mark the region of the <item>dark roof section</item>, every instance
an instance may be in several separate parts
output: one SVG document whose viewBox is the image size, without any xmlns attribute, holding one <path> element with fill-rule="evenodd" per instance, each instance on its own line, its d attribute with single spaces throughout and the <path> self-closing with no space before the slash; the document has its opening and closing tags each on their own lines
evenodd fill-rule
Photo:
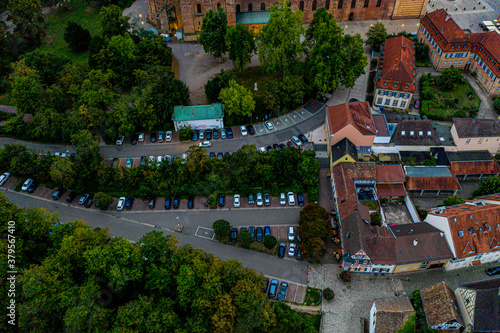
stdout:
<svg viewBox="0 0 500 333">
<path fill-rule="evenodd" d="M 486 281 L 473 283 L 467 288 L 476 290 L 476 298 L 473 322 L 475 332 L 500 332 L 500 278 L 499 278 Z"/>
<path fill-rule="evenodd" d="M 449 166 L 450 164 L 449 158 L 447 153 L 443 147 L 432 147 L 430 150 L 430 155 L 432 155 L 436 160 L 436 165 L 441 166 Z"/>
<path fill-rule="evenodd" d="M 372 115 L 373 119 L 375 128 L 377 132 L 377 136 L 389 136 L 389 131 L 388 131 L 386 119 L 384 115 L 382 114 Z"/>
<path fill-rule="evenodd" d="M 434 146 L 440 146 L 440 141 L 437 133 L 434 129 L 430 120 L 401 120 L 392 137 L 390 141 L 396 145 L 411 145 Z"/>
<path fill-rule="evenodd" d="M 458 321 L 462 325 L 464 325 L 458 310 L 458 305 L 453 291 L 447 286 L 445 282 L 441 282 L 437 284 L 420 291 L 423 307 L 427 318 L 427 322 L 429 326 L 437 325 L 443 323 L 450 323 Z"/>
<path fill-rule="evenodd" d="M 365 252 L 370 258 L 371 256 L 368 245 L 365 238 L 365 235 L 370 226 L 368 223 L 364 222 L 359 212 L 357 210 L 346 218 L 341 221 L 342 227 L 342 240 L 344 256 L 344 260 L 352 260 L 349 258 L 361 250 Z"/>
<path fill-rule="evenodd" d="M 357 163 L 358 161 L 358 155 L 356 147 L 350 140 L 346 137 L 331 147 L 331 151 L 332 159 L 333 162 L 337 161 L 341 158 L 346 155 L 348 155 L 353 158 Z"/>
<path fill-rule="evenodd" d="M 414 93 L 415 91 L 415 56 L 414 43 L 404 36 L 395 37 L 386 39 L 381 49 L 382 51 L 378 67 L 378 70 L 381 71 L 380 77 L 376 83 L 376 88 Z"/>
<path fill-rule="evenodd" d="M 375 333 L 385 333 L 398 331 L 413 313 L 415 312 L 409 299 L 407 296 L 401 296 L 399 297 L 392 297 L 374 300 L 375 306 L 377 310 L 376 319 Z"/>
<path fill-rule="evenodd" d="M 483 151 L 473 151 L 451 152 L 447 152 L 447 155 L 450 162 L 459 162 L 482 161 L 489 161 L 494 160 L 491 154 L 486 150 L 481 150 Z"/>
<path fill-rule="evenodd" d="M 355 127 L 364 135 L 376 135 L 375 128 L 369 104 L 368 102 L 359 102 L 346 103 L 327 107 L 326 110 L 331 133 L 334 134 L 346 126 L 351 124 Z"/>
<path fill-rule="evenodd" d="M 484 119 L 462 118 L 453 118 L 454 125 L 457 132 L 458 138 L 465 138 L 488 137 L 500 137 L 500 121 L 495 119 Z"/>
<path fill-rule="evenodd" d="M 412 159 L 415 159 L 415 164 L 417 165 L 422 164 L 425 160 L 429 158 L 430 156 L 429 152 L 425 151 L 400 151 L 399 153 L 401 157 L 401 161 L 406 164 L 409 165 L 408 161 Z"/>
</svg>

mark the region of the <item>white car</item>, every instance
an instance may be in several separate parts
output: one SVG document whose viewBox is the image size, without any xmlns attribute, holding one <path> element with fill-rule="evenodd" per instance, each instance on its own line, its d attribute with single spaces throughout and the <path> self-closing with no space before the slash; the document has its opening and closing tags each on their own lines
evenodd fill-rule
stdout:
<svg viewBox="0 0 500 333">
<path fill-rule="evenodd" d="M 256 205 L 259 206 L 263 206 L 263 198 L 262 193 L 257 193 L 256 196 Z"/>
<path fill-rule="evenodd" d="M 238 208 L 239 206 L 240 208 L 240 200 L 241 198 L 239 194 L 235 194 L 234 197 L 234 207 Z"/>
<path fill-rule="evenodd" d="M 141 142 L 143 142 L 145 139 L 145 135 L 144 133 L 140 133 L 138 137 L 138 141 Z"/>
<path fill-rule="evenodd" d="M 55 152 L 54 155 L 57 156 L 61 157 L 65 157 L 68 155 L 65 153 Z"/>
<path fill-rule="evenodd" d="M 283 193 L 280 193 L 280 205 L 282 205 L 282 206 L 286 205 L 286 198 L 285 193 L 281 192 Z"/>
<path fill-rule="evenodd" d="M 167 131 L 165 134 L 165 141 L 168 142 L 172 141 L 172 131 Z"/>
<path fill-rule="evenodd" d="M 291 206 L 295 205 L 295 197 L 293 192 L 288 192 L 287 194 L 288 200 L 288 204 Z"/>
<path fill-rule="evenodd" d="M 149 164 L 152 165 L 154 164 L 155 160 L 156 160 L 154 156 L 150 156 L 149 159 Z"/>
<path fill-rule="evenodd" d="M 265 125 L 268 130 L 273 130 L 274 128 L 274 127 L 271 121 L 265 121 Z"/>
<path fill-rule="evenodd" d="M 181 155 L 182 161 L 181 159 L 181 164 L 185 164 L 187 160 L 187 153 L 186 155 L 185 153 Z"/>
<path fill-rule="evenodd" d="M 207 147 L 211 147 L 211 142 L 209 141 L 203 141 L 199 143 L 199 146 L 202 147 L 206 148 Z"/>
<path fill-rule="evenodd" d="M 32 183 L 33 183 L 33 179 L 27 179 L 24 183 L 21 190 L 23 191 L 27 191 L 27 190 Z"/>
<path fill-rule="evenodd" d="M 247 136 L 248 134 L 247 130 L 245 126 L 240 126 L 240 129 L 242 136 Z"/>
<path fill-rule="evenodd" d="M 204 132 L 205 134 L 204 130 L 199 130 L 198 136 L 200 140 L 204 140 L 205 137 Z"/>
<path fill-rule="evenodd" d="M 293 226 L 289 226 L 291 227 L 288 227 L 288 240 L 292 242 L 293 241 L 295 240 L 295 231 Z"/>
<path fill-rule="evenodd" d="M 295 256 L 296 248 L 296 244 L 294 243 L 290 243 L 288 252 L 288 256 L 293 257 Z"/>
<path fill-rule="evenodd" d="M 124 136 L 120 136 L 116 141 L 116 145 L 122 145 L 125 139 L 125 138 Z"/>
<path fill-rule="evenodd" d="M 117 210 L 120 211 L 124 209 L 126 198 L 124 197 L 120 197 L 118 200 L 117 206 Z"/>
<path fill-rule="evenodd" d="M 172 161 L 172 157 L 169 155 L 165 155 L 164 159 L 170 164 Z"/>
<path fill-rule="evenodd" d="M 2 186 L 8 179 L 10 175 L 10 173 L 8 172 L 5 173 L 0 176 L 0 186 Z"/>
<path fill-rule="evenodd" d="M 157 166 L 158 168 L 161 164 L 163 160 L 163 157 L 162 156 L 158 156 L 157 159 Z"/>
<path fill-rule="evenodd" d="M 301 146 L 302 142 L 297 138 L 299 137 L 293 136 L 292 136 L 291 140 L 295 145 L 300 146 Z"/>
<path fill-rule="evenodd" d="M 259 152 L 264 153 L 266 153 L 266 151 L 265 147 L 260 147 L 259 150 Z"/>
</svg>

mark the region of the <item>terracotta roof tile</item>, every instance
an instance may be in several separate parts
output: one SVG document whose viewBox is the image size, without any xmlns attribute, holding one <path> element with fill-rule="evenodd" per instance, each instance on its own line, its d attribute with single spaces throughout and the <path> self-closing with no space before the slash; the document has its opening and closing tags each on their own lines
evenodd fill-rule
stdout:
<svg viewBox="0 0 500 333">
<path fill-rule="evenodd" d="M 403 197 L 407 195 L 405 188 L 403 184 L 377 184 L 377 193 L 379 197 L 399 196 Z"/>
<path fill-rule="evenodd" d="M 500 121 L 496 119 L 483 119 L 461 118 L 453 118 L 453 122 L 459 138 L 487 137 L 500 137 Z"/>
<path fill-rule="evenodd" d="M 375 306 L 377 310 L 376 320 L 375 333 L 394 333 L 402 327 L 403 325 L 414 312 L 412 305 L 407 296 L 402 296 L 400 297 L 393 297 L 375 300 Z"/>
<path fill-rule="evenodd" d="M 455 176 L 451 177 L 407 177 L 406 184 L 406 189 L 410 191 L 411 190 L 461 190 L 461 186 Z"/>
<path fill-rule="evenodd" d="M 500 167 L 496 161 L 492 160 L 493 161 L 476 161 L 464 162 L 466 161 L 458 162 L 451 162 L 450 170 L 453 174 L 458 175 L 464 175 L 487 174 L 500 174 Z"/>
<path fill-rule="evenodd" d="M 404 36 L 399 36 L 387 39 L 386 39 L 383 45 L 383 52 L 380 59 L 378 68 L 381 72 L 380 77 L 376 83 L 376 88 L 415 93 L 414 75 L 415 71 L 415 56 L 414 43 Z M 393 85 L 397 82 L 398 83 L 396 87 Z M 408 87 L 404 84 L 408 82 Z M 387 85 L 385 84 L 387 80 Z"/>
<path fill-rule="evenodd" d="M 377 183 L 403 183 L 405 180 L 405 176 L 402 169 L 401 165 L 397 164 L 392 165 L 386 164 L 388 165 L 376 165 L 376 179 Z"/>
<path fill-rule="evenodd" d="M 458 305 L 453 291 L 447 286 L 445 282 L 442 282 L 420 291 L 424 310 L 427 318 L 427 322 L 429 326 L 437 325 L 443 323 L 447 323 L 458 322 L 463 325 L 462 319 L 458 310 Z"/>
<path fill-rule="evenodd" d="M 354 126 L 364 135 L 376 135 L 374 123 L 368 102 L 353 102 L 351 103 L 346 103 L 328 107 L 326 109 L 331 134 L 334 134 L 346 126 L 350 124 Z"/>
<path fill-rule="evenodd" d="M 439 9 L 426 15 L 431 24 L 430 26 L 428 21 L 424 21 L 425 16 L 421 21 L 427 29 L 427 27 L 435 26 L 434 34 L 437 30 L 439 32 L 438 36 L 442 35 L 445 40 L 449 43 L 458 42 L 463 41 L 465 35 L 461 28 L 459 27 L 447 12 L 443 9 Z"/>
<path fill-rule="evenodd" d="M 396 264 L 395 243 L 396 240 L 394 236 L 387 227 L 373 227 L 370 231 L 365 234 L 365 240 L 367 245 L 370 250 L 372 262 L 378 264 L 385 264 L 392 265 Z"/>
<path fill-rule="evenodd" d="M 386 119 L 384 115 L 382 114 L 378 114 L 376 115 L 372 115 L 374 121 L 374 125 L 378 136 L 389 136 L 389 131 L 388 131 Z"/>
</svg>

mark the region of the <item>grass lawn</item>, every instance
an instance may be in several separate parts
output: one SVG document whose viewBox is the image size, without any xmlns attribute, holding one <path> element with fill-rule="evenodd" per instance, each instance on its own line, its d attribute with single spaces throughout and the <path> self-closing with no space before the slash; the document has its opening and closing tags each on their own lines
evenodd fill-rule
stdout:
<svg viewBox="0 0 500 333">
<path fill-rule="evenodd" d="M 308 287 L 306 293 L 305 302 L 304 300 L 304 305 L 311 306 L 315 306 L 321 304 L 322 299 L 320 289 Z"/>
<path fill-rule="evenodd" d="M 377 200 L 363 200 L 359 202 L 361 203 L 361 204 L 367 207 L 371 210 L 377 210 L 379 209 L 379 205 Z"/>
<path fill-rule="evenodd" d="M 464 78 L 464 82 L 458 85 L 453 90 L 441 90 L 436 83 L 432 87 L 436 92 L 436 97 L 431 100 L 423 100 L 422 105 L 421 114 L 426 116 L 430 119 L 441 120 L 450 120 L 454 117 L 473 118 L 477 116 L 478 109 L 480 104 L 480 100 L 477 95 L 467 81 Z M 472 94 L 471 98 L 467 97 L 470 92 Z"/>
<path fill-rule="evenodd" d="M 100 33 L 101 28 L 99 23 L 100 21 L 99 9 L 89 6 L 85 1 L 74 1 L 69 10 L 54 11 L 47 15 L 47 31 L 42 44 L 41 49 L 51 51 L 68 56 L 73 62 L 87 62 L 88 58 L 88 52 L 79 53 L 75 53 L 70 50 L 63 38 L 65 28 L 66 28 L 68 21 L 73 21 L 79 23 L 85 28 L 89 30 L 92 36 Z"/>
</svg>

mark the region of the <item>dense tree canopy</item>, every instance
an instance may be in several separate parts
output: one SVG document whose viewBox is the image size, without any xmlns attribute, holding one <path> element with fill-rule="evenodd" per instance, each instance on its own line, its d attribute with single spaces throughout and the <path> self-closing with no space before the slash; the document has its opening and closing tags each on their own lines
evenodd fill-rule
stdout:
<svg viewBox="0 0 500 333">
<path fill-rule="evenodd" d="M 241 23 L 237 23 L 235 27 L 229 27 L 226 37 L 226 42 L 229 54 L 229 59 L 233 61 L 233 64 L 236 70 L 242 71 L 245 67 L 245 65 L 250 63 L 252 55 L 256 52 L 256 47 L 254 35 L 252 31 L 248 27 Z"/>
<path fill-rule="evenodd" d="M 111 6 L 101 8 L 101 17 L 102 15 L 101 23 L 102 31 L 101 33 L 104 39 L 110 39 L 114 36 L 118 36 L 119 35 L 124 36 L 127 32 L 130 27 L 129 21 L 129 17 L 122 15 L 123 10 L 119 7 L 115 5 L 109 5 Z"/>
<path fill-rule="evenodd" d="M 204 88 L 207 101 L 208 104 L 217 103 L 215 102 L 220 102 L 219 96 L 222 89 L 228 87 L 231 80 L 236 80 L 235 75 L 231 72 L 225 71 L 221 68 L 221 72 L 215 76 L 212 80 L 208 80 L 208 81 Z"/>
<path fill-rule="evenodd" d="M 78 22 L 69 21 L 65 29 L 64 34 L 64 39 L 71 49 L 75 52 L 82 52 L 88 50 L 91 39 L 91 35 L 88 29 L 83 28 Z"/>
<path fill-rule="evenodd" d="M 206 53 L 212 54 L 215 58 L 219 58 L 227 52 L 226 38 L 227 24 L 227 16 L 222 7 L 219 7 L 215 13 L 211 8 L 203 18 L 201 30 L 198 40 Z"/>
<path fill-rule="evenodd" d="M 388 37 L 387 31 L 383 23 L 379 22 L 376 23 L 370 27 L 366 34 L 367 37 L 366 44 L 370 46 L 373 50 L 377 52 L 380 51 L 380 47 Z"/>
<path fill-rule="evenodd" d="M 238 84 L 235 80 L 231 80 L 228 87 L 221 90 L 219 97 L 224 107 L 224 109 L 228 116 L 232 116 L 233 115 L 245 117 L 246 116 L 250 116 L 255 109 L 255 102 L 250 92 L 242 86 Z"/>
<path fill-rule="evenodd" d="M 484 178 L 480 180 L 479 186 L 473 193 L 473 197 L 478 196 L 491 194 L 500 193 L 500 176 L 491 176 L 493 177 Z"/>
<path fill-rule="evenodd" d="M 327 211 L 322 207 L 316 204 L 309 204 L 301 210 L 299 223 L 300 227 L 298 231 L 298 234 L 301 240 L 301 249 L 304 257 L 312 263 L 320 263 L 324 254 L 326 253 L 326 248 L 325 241 L 327 237 L 331 235 L 331 226 L 328 217 Z"/>
<path fill-rule="evenodd" d="M 9 75 L 10 95 L 15 103 L 18 111 L 22 114 L 26 113 L 35 114 L 38 108 L 42 105 L 41 97 L 42 89 L 40 76 L 37 70 L 31 68 L 26 65 L 26 61 L 23 59 L 13 65 L 13 72 Z"/>
</svg>

